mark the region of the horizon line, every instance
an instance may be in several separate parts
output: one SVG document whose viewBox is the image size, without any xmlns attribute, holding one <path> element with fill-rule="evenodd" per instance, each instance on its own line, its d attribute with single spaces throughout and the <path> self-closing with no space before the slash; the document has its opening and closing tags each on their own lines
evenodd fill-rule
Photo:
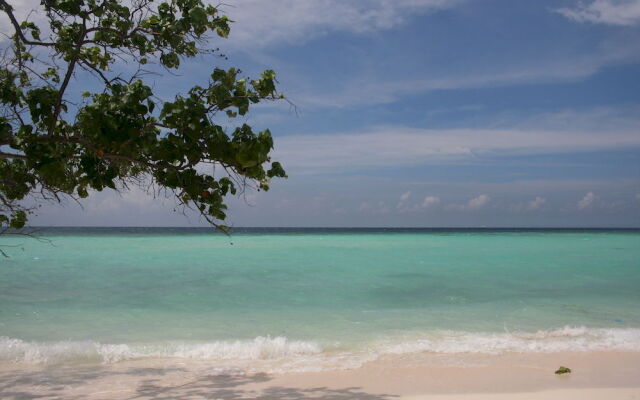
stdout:
<svg viewBox="0 0 640 400">
<path fill-rule="evenodd" d="M 230 226 L 230 230 L 237 229 L 636 229 L 640 229 L 640 226 L 422 226 L 418 227 L 414 226 Z M 220 230 L 213 226 L 120 226 L 98 225 L 43 225 L 41 226 L 29 226 L 22 229 L 57 228 L 143 228 L 168 229 L 205 229 Z"/>
</svg>

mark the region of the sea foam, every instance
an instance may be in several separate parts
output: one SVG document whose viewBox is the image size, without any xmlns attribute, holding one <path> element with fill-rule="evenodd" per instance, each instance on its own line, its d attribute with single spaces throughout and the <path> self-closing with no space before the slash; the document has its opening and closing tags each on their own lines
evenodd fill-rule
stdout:
<svg viewBox="0 0 640 400">
<path fill-rule="evenodd" d="M 473 333 L 454 331 L 443 331 L 431 333 L 422 338 L 400 341 L 385 341 L 377 344 L 379 351 L 384 354 L 407 354 L 423 352 L 454 354 L 461 353 L 476 353 L 497 354 L 510 352 L 523 353 L 531 352 L 538 353 L 568 352 L 605 351 L 640 351 L 640 329 L 599 329 L 567 326 L 561 329 L 551 330 L 542 330 L 535 332 Z"/>
<path fill-rule="evenodd" d="M 0 361 L 7 361 L 34 364 L 55 364 L 75 362 L 90 362 L 113 363 L 127 360 L 151 358 L 168 358 L 206 360 L 221 365 L 263 369 L 269 371 L 306 371 L 356 368 L 383 355 L 401 355 L 423 353 L 450 354 L 472 354 L 534 353 L 609 351 L 640 351 L 640 329 L 565 327 L 561 329 L 532 332 L 476 333 L 456 331 L 436 331 L 419 333 L 410 339 L 405 337 L 365 343 L 350 349 L 338 344 L 323 346 L 316 342 L 291 340 L 284 337 L 258 337 L 252 340 L 218 341 L 202 343 L 108 344 L 91 341 L 34 342 L 0 336 Z"/>
<path fill-rule="evenodd" d="M 32 342 L 6 337 L 0 337 L 0 360 L 6 360 L 30 363 L 61 363 L 69 361 L 99 361 L 105 363 L 110 363 L 133 359 L 169 357 L 209 360 L 258 360 L 292 358 L 304 355 L 321 353 L 322 349 L 314 342 L 292 341 L 284 337 L 258 337 L 252 340 L 242 341 L 218 341 L 207 343 L 176 343 L 154 344 L 106 344 L 90 341 Z"/>
</svg>

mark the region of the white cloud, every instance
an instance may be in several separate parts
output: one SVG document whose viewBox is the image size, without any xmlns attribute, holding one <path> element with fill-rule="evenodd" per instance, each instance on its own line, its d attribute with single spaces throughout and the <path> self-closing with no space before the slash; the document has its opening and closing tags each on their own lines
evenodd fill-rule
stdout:
<svg viewBox="0 0 640 400">
<path fill-rule="evenodd" d="M 536 197 L 536 198 L 532 200 L 527 203 L 527 209 L 530 210 L 535 210 L 539 209 L 542 205 L 546 203 L 546 198 L 539 196 Z"/>
<path fill-rule="evenodd" d="M 491 198 L 487 194 L 482 194 L 478 196 L 471 199 L 465 204 L 461 205 L 462 204 L 451 204 L 446 206 L 446 210 L 463 211 L 473 211 L 478 210 L 482 208 L 489 203 Z"/>
<path fill-rule="evenodd" d="M 590 208 L 593 204 L 596 199 L 596 195 L 592 192 L 588 192 L 577 204 L 578 209 L 582 210 Z"/>
<path fill-rule="evenodd" d="M 547 83 L 573 81 L 583 79 L 593 75 L 608 66 L 640 61 L 640 55 L 634 47 L 616 43 L 608 43 L 600 48 L 580 54 L 566 52 L 567 56 L 544 57 L 534 63 L 522 64 L 514 60 L 517 64 L 500 66 L 491 65 L 488 69 L 479 67 L 463 75 L 446 72 L 438 76 L 421 77 L 410 79 L 390 79 L 386 76 L 366 76 L 363 71 L 361 77 L 347 82 L 340 91 L 322 92 L 315 88 L 310 92 L 302 92 L 291 97 L 294 101 L 308 107 L 347 107 L 376 104 L 394 103 L 405 96 L 443 90 L 454 90 L 509 86 L 519 84 Z"/>
<path fill-rule="evenodd" d="M 482 194 L 477 197 L 470 200 L 469 201 L 467 205 L 467 209 L 471 210 L 475 210 L 479 209 L 483 207 L 490 201 L 490 197 L 484 194 Z"/>
<path fill-rule="evenodd" d="M 552 112 L 546 112 L 529 115 L 525 117 L 518 115 L 511 117 L 499 117 L 500 124 L 513 126 L 522 129 L 563 130 L 567 130 L 598 133 L 614 131 L 635 131 L 640 124 L 640 107 L 636 105 L 618 106 L 613 107 L 609 106 L 593 107 L 586 110 L 572 109 L 557 110 Z"/>
<path fill-rule="evenodd" d="M 636 24 L 640 21 L 640 0 L 595 0 L 588 4 L 580 3 L 576 8 L 562 8 L 555 11 L 574 21 L 582 23 L 588 22 L 593 23 L 628 26 Z"/>
<path fill-rule="evenodd" d="M 243 49 L 303 43 L 312 39 L 332 32 L 343 31 L 360 34 L 393 28 L 404 23 L 413 16 L 453 7 L 464 0 L 396 0 L 392 2 L 381 0 L 352 0 L 348 1 L 332 0 L 233 0 L 220 3 L 219 8 L 233 20 L 228 45 L 235 45 Z M 41 9 L 37 0 L 20 0 L 11 2 L 14 7 L 16 15 L 20 21 L 33 9 Z M 0 13 L 0 32 L 5 32 L 9 24 L 3 13 Z M 34 21 L 43 20 L 37 13 L 31 16 Z"/>
<path fill-rule="evenodd" d="M 279 0 L 275 1 L 253 0 L 234 0 L 221 7 L 234 22 L 229 42 L 238 44 L 245 48 L 275 46 L 285 44 L 302 43 L 334 31 L 346 31 L 356 33 L 363 33 L 389 29 L 402 24 L 413 15 L 431 12 L 455 6 L 460 0 L 396 0 L 392 2 L 383 0 L 352 0 L 348 1 L 332 0 Z"/>
<path fill-rule="evenodd" d="M 539 210 L 547 201 L 547 199 L 541 196 L 536 196 L 535 198 L 527 202 L 520 202 L 512 204 L 509 209 L 514 212 L 532 211 Z"/>
<path fill-rule="evenodd" d="M 20 23 L 28 17 L 30 21 L 39 22 L 45 19 L 43 13 L 31 12 L 40 8 L 39 4 L 40 2 L 36 0 L 22 0 L 18 1 L 9 1 L 9 3 L 13 9 L 13 14 Z M 12 34 L 14 31 L 9 19 L 4 11 L 0 11 L 0 33 L 5 34 Z M 0 41 L 4 39 L 3 35 L 0 35 Z"/>
<path fill-rule="evenodd" d="M 441 201 L 439 197 L 435 196 L 426 196 L 423 201 L 421 205 L 424 208 L 430 208 L 435 207 L 440 204 Z"/>
<path fill-rule="evenodd" d="M 89 197 L 81 200 L 81 204 L 89 215 L 108 215 L 116 213 L 120 213 L 125 210 L 135 210 L 139 213 L 148 213 L 172 206 L 176 204 L 175 199 L 167 193 L 155 193 L 151 190 L 148 191 L 141 187 L 132 186 L 119 192 L 108 190 L 100 192 L 92 190 Z"/>
<path fill-rule="evenodd" d="M 390 126 L 373 128 L 361 133 L 313 134 L 290 135 L 276 138 L 275 145 L 274 159 L 280 160 L 291 174 L 324 171 L 339 171 L 390 166 L 399 167 L 424 164 L 449 160 L 473 160 L 482 155 L 547 154 L 562 152 L 582 152 L 598 150 L 640 147 L 640 137 L 635 130 L 596 132 L 536 130 L 534 129 L 461 129 L 441 130 L 417 129 Z"/>
<path fill-rule="evenodd" d="M 408 211 L 410 210 L 407 204 L 408 201 L 411 196 L 411 191 L 408 191 L 403 193 L 400 197 L 399 201 L 396 206 L 396 209 L 402 212 Z"/>
</svg>

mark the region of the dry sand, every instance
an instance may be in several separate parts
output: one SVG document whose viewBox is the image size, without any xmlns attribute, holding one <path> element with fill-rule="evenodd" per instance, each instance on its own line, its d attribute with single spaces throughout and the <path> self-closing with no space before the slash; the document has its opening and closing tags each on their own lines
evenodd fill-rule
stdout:
<svg viewBox="0 0 640 400">
<path fill-rule="evenodd" d="M 159 400 L 216 399 L 234 400 L 257 399 L 389 400 L 393 399 L 406 400 L 433 399 L 448 400 L 501 400 L 558 399 L 593 400 L 640 399 L 640 352 L 592 352 L 588 353 L 575 353 L 444 356 L 424 354 L 407 357 L 381 359 L 354 370 L 277 374 L 236 372 L 224 374 L 207 362 L 170 359 L 128 361 L 109 365 L 45 366 L 38 367 L 7 363 L 0 364 L 0 400 L 50 399 L 155 399 Z M 561 365 L 572 367 L 573 373 L 561 376 L 555 375 L 554 370 Z"/>
</svg>

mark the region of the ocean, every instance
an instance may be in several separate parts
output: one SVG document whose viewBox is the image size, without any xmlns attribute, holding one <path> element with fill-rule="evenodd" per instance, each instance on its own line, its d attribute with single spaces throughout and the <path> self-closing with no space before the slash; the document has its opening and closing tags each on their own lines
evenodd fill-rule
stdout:
<svg viewBox="0 0 640 400">
<path fill-rule="evenodd" d="M 238 229 L 229 236 L 206 229 L 174 228 L 50 228 L 40 231 L 41 240 L 8 236 L 0 238 L 0 244 L 10 258 L 0 258 L 0 362 L 39 364 L 116 363 L 123 360 L 157 358 L 206 361 L 213 366 L 270 371 L 296 371 L 354 368 L 381 357 L 422 353 L 451 355 L 575 351 L 640 351 L 640 230 L 450 229 Z"/>
</svg>

